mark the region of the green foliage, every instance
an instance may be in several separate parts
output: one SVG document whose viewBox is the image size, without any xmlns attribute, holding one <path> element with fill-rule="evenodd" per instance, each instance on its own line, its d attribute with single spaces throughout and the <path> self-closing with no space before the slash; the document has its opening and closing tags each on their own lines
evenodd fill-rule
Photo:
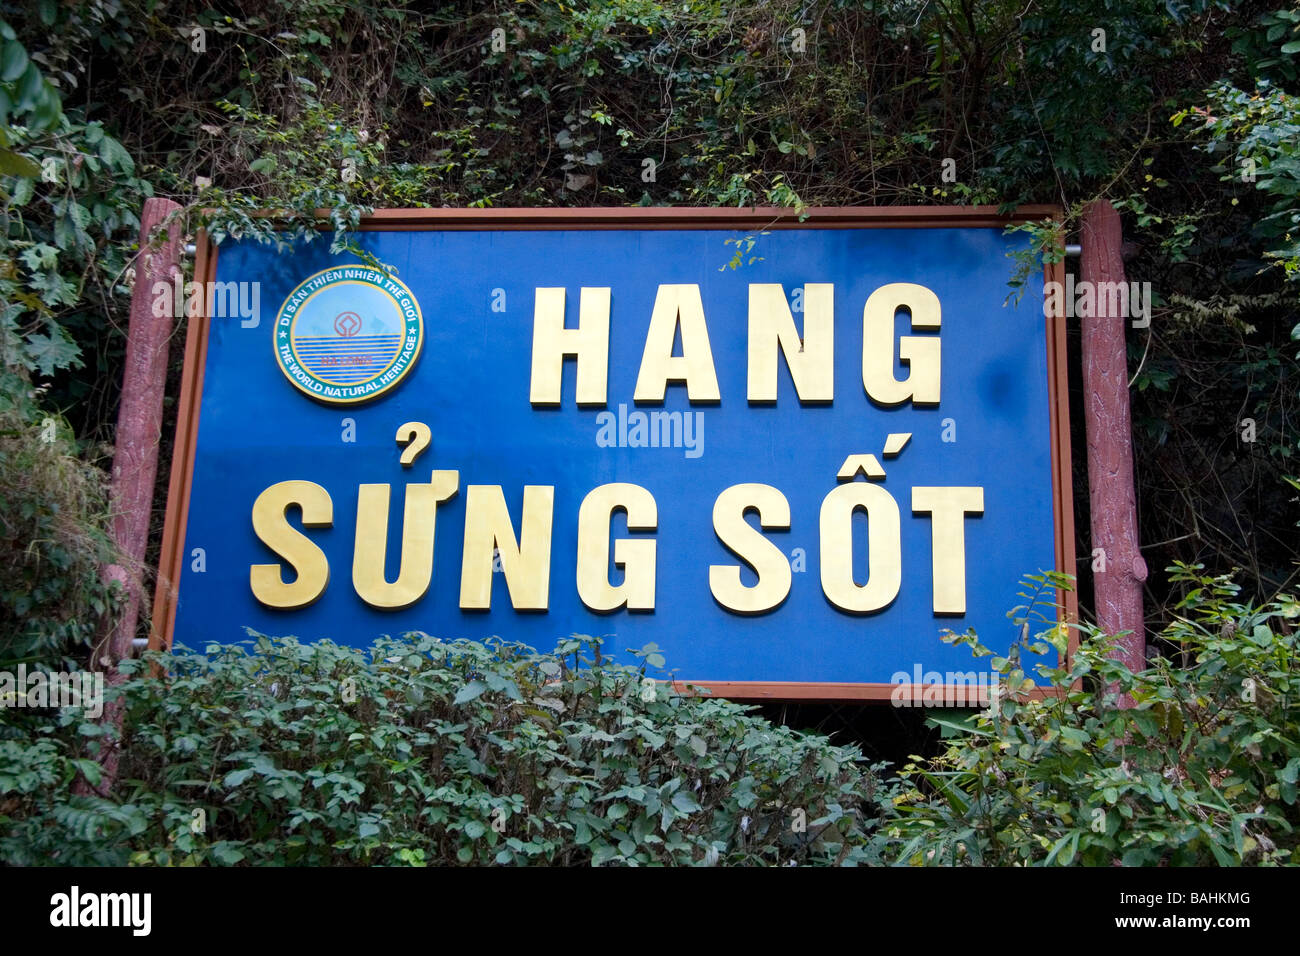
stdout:
<svg viewBox="0 0 1300 956">
<path fill-rule="evenodd" d="M 48 130 L 57 126 L 62 114 L 62 103 L 57 91 L 49 82 L 28 54 L 27 49 L 7 22 L 0 20 L 0 127 L 8 126 L 13 120 L 22 119 L 32 128 L 38 130 Z M 0 142 L 0 168 L 7 174 L 14 174 L 15 170 L 35 175 L 29 164 L 11 150 L 8 142 Z"/>
<path fill-rule="evenodd" d="M 1208 108 L 1183 111 L 1173 117 L 1174 125 L 1179 125 L 1194 112 L 1205 119 L 1202 133 L 1208 137 L 1207 152 L 1231 154 L 1221 168 L 1224 181 L 1246 183 L 1273 200 L 1255 226 L 1256 235 L 1272 244 L 1281 241 L 1287 243 L 1266 253 L 1283 267 L 1289 280 L 1300 280 L 1300 99 L 1261 81 L 1252 93 L 1240 90 L 1224 80 L 1208 92 Z"/>
<path fill-rule="evenodd" d="M 66 421 L 44 411 L 24 371 L 0 366 L 0 669 L 11 669 L 18 661 L 68 667 L 85 652 L 118 604 L 118 592 L 101 581 L 101 565 L 113 562 L 116 553 L 108 536 L 108 477 L 80 454 Z"/>
<path fill-rule="evenodd" d="M 645 676 L 664 661 L 652 645 L 638 652 L 640 667 L 617 666 L 602 654 L 600 640 L 574 637 L 549 655 L 508 643 L 443 642 L 425 634 L 379 640 L 369 651 L 259 636 L 252 652 L 234 644 L 128 662 L 134 675 L 121 689 L 127 730 L 120 783 L 114 800 L 68 796 L 68 784 L 102 740 L 100 727 L 68 711 L 25 744 L 0 740 L 0 859 L 6 863 L 229 864 L 851 864 L 872 862 L 867 833 L 880 811 L 877 781 L 857 750 L 769 724 L 732 702 L 679 694 Z M 155 662 L 169 673 L 150 677 Z"/>
<path fill-rule="evenodd" d="M 317 235 L 316 210 L 327 209 L 333 250 L 346 248 L 362 213 L 380 206 L 777 205 L 781 206 L 1056 202 L 1063 220 L 1024 225 L 1029 247 L 1016 258 L 1017 289 L 1075 233 L 1086 201 L 1109 195 L 1125 217 L 1129 279 L 1153 281 L 1157 316 L 1130 344 L 1142 516 L 1149 559 L 1242 567 L 1252 593 L 1273 594 L 1293 572 L 1294 416 L 1300 219 L 1296 104 L 1300 11 L 1199 0 L 948 4 L 653 2 L 417 5 L 253 0 L 231 11 L 133 0 L 70 0 L 7 6 L 0 27 L 0 660 L 71 661 L 115 600 L 94 571 L 109 555 L 102 478 L 85 460 L 112 424 L 140 202 L 156 189 L 188 205 L 166 229 L 277 242 Z M 308 738 L 325 698 L 295 711 L 260 681 L 263 671 L 315 686 L 322 667 L 352 668 L 375 700 L 388 701 L 389 661 L 285 644 L 271 655 L 216 654 L 217 697 L 202 696 L 198 657 L 179 657 L 169 679 L 196 713 L 165 714 L 160 681 L 131 681 L 135 788 L 111 802 L 67 798 L 65 790 L 99 739 L 92 723 L 51 724 L 35 746 L 0 740 L 0 810 L 16 828 L 6 859 L 214 861 L 269 860 L 277 831 L 299 859 L 434 863 L 459 856 L 587 862 L 596 854 L 695 861 L 721 840 L 720 860 L 826 859 L 832 851 L 783 838 L 734 839 L 734 818 L 773 821 L 778 803 L 811 797 L 785 778 L 764 790 L 763 817 L 707 789 L 746 771 L 709 765 L 701 805 L 625 855 L 613 831 L 654 815 L 617 789 L 668 786 L 678 717 L 689 711 L 707 748 L 675 768 L 702 773 L 721 741 L 748 740 L 748 716 L 696 700 L 646 704 L 584 688 L 573 713 L 513 723 L 522 707 L 473 673 L 518 681 L 466 648 L 417 680 L 440 704 L 349 716 L 342 744 Z M 1289 830 L 1255 805 L 1292 826 L 1293 753 L 1269 736 L 1243 751 L 1214 752 L 1220 710 L 1233 733 L 1296 736 L 1290 709 L 1231 707 L 1231 680 L 1270 668 L 1241 636 L 1264 623 L 1280 648 L 1292 648 L 1288 603 L 1237 607 L 1203 583 L 1196 604 L 1161 608 L 1170 642 L 1189 648 L 1187 685 L 1164 660 L 1142 675 L 1115 674 L 1094 632 L 1071 667 L 1089 666 L 1079 698 L 1021 703 L 949 752 L 952 762 L 914 768 L 891 843 L 863 842 L 873 776 L 808 818 L 853 816 L 842 835 L 847 863 L 902 852 L 906 859 L 1071 860 L 1289 860 Z M 386 776 L 399 741 L 427 757 L 435 746 L 396 728 L 436 712 L 436 735 L 463 722 L 469 755 L 435 783 L 465 801 L 434 821 Z M 354 785 L 297 778 L 318 765 L 367 787 L 309 826 L 278 817 L 281 787 L 311 814 Z M 764 255 L 758 232 L 718 249 L 718 266 L 739 269 Z M 482 832 L 486 806 L 514 813 L 522 849 Z M 1093 808 L 1127 820 L 1149 843 L 1091 829 Z M 1185 629 L 1215 608 L 1236 618 L 1235 638 Z M 1219 712 L 1180 725 L 1158 695 L 1165 685 L 1178 701 Z M 517 783 L 543 770 L 545 801 L 516 810 Z M 1112 681 L 1144 702 L 1135 716 L 1096 696 Z M 774 738 L 758 765 L 790 772 L 789 741 Z M 595 727 L 624 749 L 613 763 L 580 735 Z M 668 742 L 642 754 L 637 719 Z M 187 830 L 195 805 L 211 810 L 207 835 Z M 1099 800 L 1081 819 L 1072 784 Z M 1257 443 L 1238 440 L 1243 417 L 1255 419 Z M 1241 159 L 1256 161 L 1256 182 L 1241 182 Z M 273 232 L 270 212 L 286 212 L 289 229 Z M 245 703 L 260 723 L 239 727 Z"/>
<path fill-rule="evenodd" d="M 1297 702 L 1299 601 L 1285 596 L 1258 607 L 1239 601 L 1237 585 L 1186 566 L 1170 569 L 1185 590 L 1176 621 L 1161 636 L 1170 653 L 1136 674 L 1110 656 L 1111 641 L 1091 628 L 1063 666 L 1035 665 L 1050 692 L 1032 694 L 1027 671 L 1039 655 L 1068 649 L 1067 629 L 1054 624 L 1030 638 L 1030 624 L 1053 619 L 1044 595 L 1067 583 L 1058 575 L 1035 576 L 1013 619 L 1027 635 L 993 665 L 1005 691 L 992 708 L 963 719 L 935 714 L 945 745 L 937 758 L 915 758 L 889 782 L 854 749 L 772 725 L 730 702 L 682 694 L 647 678 L 664 660 L 653 645 L 634 653 L 641 664 L 622 667 L 603 655 L 600 641 L 575 636 L 547 655 L 510 643 L 443 642 L 419 633 L 379 641 L 368 651 L 257 636 L 253 647 L 219 646 L 128 662 L 129 680 L 115 692 L 125 707 L 124 764 L 110 799 L 69 795 L 78 774 L 96 785 L 104 728 L 68 710 L 51 719 L 4 711 L 0 738 L 0 861 L 13 864 L 700 865 L 1273 865 L 1293 862 L 1300 822 L 1300 707 Z M 969 633 L 949 637 L 980 656 L 991 654 Z"/>
<path fill-rule="evenodd" d="M 1300 8 L 1294 7 L 1262 12 L 1250 26 L 1232 25 L 1225 30 L 1225 36 L 1232 38 L 1232 51 L 1243 59 L 1246 75 L 1274 82 L 1295 81 L 1300 75 L 1297 66 L 1300 62 Z"/>
<path fill-rule="evenodd" d="M 0 20 L 0 258 L 0 668 L 18 661 L 67 666 L 85 651 L 116 605 L 116 594 L 101 579 L 101 566 L 115 559 L 107 532 L 109 515 L 106 475 L 88 460 L 64 417 L 49 409 L 48 386 L 33 387 L 32 376 L 48 377 L 84 366 L 81 345 L 105 325 L 98 305 L 113 298 L 125 271 L 128 251 L 120 239 L 140 226 L 134 208 L 148 185 L 134 178 L 134 163 L 123 147 L 96 122 L 75 122 L 63 113 L 59 96 L 8 24 Z"/>
<path fill-rule="evenodd" d="M 1063 224 L 1051 219 L 1021 223 L 1008 227 L 1005 232 L 1008 236 L 1022 231 L 1030 237 L 1028 245 L 1007 254 L 1014 264 L 1014 270 L 1009 283 L 1011 290 L 1008 294 L 1007 301 L 1019 302 L 1024 293 L 1026 281 L 1045 266 L 1059 263 L 1064 260 Z"/>
<path fill-rule="evenodd" d="M 363 215 L 373 211 L 365 200 L 381 191 L 372 178 L 383 168 L 383 143 L 373 142 L 368 131 L 347 129 L 337 108 L 325 106 L 308 97 L 305 109 L 283 128 L 277 119 L 224 100 L 219 105 L 234 120 L 227 133 L 238 150 L 257 157 L 248 166 L 262 180 L 256 192 L 227 193 L 218 186 L 206 187 L 201 194 L 205 209 L 202 220 L 214 242 L 221 243 L 226 237 L 255 239 L 284 248 L 295 242 L 315 239 L 320 226 L 319 211 L 327 210 L 334 233 L 331 252 L 347 249 L 365 255 L 348 240 Z M 269 217 L 267 198 L 273 198 L 280 216 Z"/>
<path fill-rule="evenodd" d="M 138 202 L 151 193 L 148 184 L 136 178 L 132 156 L 97 122 L 75 122 L 63 114 L 59 94 L 29 59 L 8 24 L 1 21 L 0 76 L 19 75 L 13 96 L 0 90 L 0 200 L 0 364 L 49 377 L 59 371 L 83 366 L 79 341 L 103 321 L 96 315 L 98 304 L 124 291 L 128 252 L 121 239 L 139 231 Z"/>
<path fill-rule="evenodd" d="M 913 789 L 897 802 L 898 817 L 888 825 L 886 853 L 912 865 L 1266 865 L 1291 863 L 1300 840 L 1297 778 L 1300 773 L 1300 660 L 1297 637 L 1300 603 L 1288 595 L 1258 607 L 1236 601 L 1240 589 L 1227 578 L 1204 575 L 1193 567 L 1170 568 L 1185 590 L 1174 621 L 1161 636 L 1171 652 L 1137 674 L 1109 656 L 1110 640 L 1088 627 L 1074 657 L 1061 667 L 1038 667 L 1055 692 L 1037 699 L 1024 694 L 1021 655 L 1065 648 L 1065 631 L 1056 627 L 1019 643 L 1005 660 L 993 662 L 1008 692 L 991 711 L 980 712 L 934 761 L 917 760 L 903 769 L 902 781 Z M 973 634 L 951 638 L 987 655 Z M 1127 696 L 1133 709 L 1119 706 Z"/>
</svg>

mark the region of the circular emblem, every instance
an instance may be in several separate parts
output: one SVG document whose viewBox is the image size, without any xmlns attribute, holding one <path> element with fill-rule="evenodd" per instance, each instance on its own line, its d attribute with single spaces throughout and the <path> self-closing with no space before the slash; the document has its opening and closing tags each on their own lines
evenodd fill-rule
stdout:
<svg viewBox="0 0 1300 956">
<path fill-rule="evenodd" d="M 397 278 L 366 266 L 346 266 L 321 271 L 301 282 L 286 299 L 273 326 L 274 349 L 278 365 L 292 384 L 310 397 L 330 404 L 349 404 L 373 399 L 395 387 L 413 367 L 421 351 L 424 332 L 420 306 L 411 291 Z"/>
</svg>

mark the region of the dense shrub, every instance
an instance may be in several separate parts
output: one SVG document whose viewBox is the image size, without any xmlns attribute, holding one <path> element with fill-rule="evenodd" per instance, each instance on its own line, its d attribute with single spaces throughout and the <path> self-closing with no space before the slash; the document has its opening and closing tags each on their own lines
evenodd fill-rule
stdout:
<svg viewBox="0 0 1300 956">
<path fill-rule="evenodd" d="M 79 368 L 103 373 L 105 349 L 93 349 L 84 357 L 77 340 L 107 332 L 104 312 L 120 299 L 130 250 L 123 238 L 139 231 L 135 208 L 149 186 L 133 177 L 134 164 L 118 141 L 105 134 L 101 124 L 73 121 L 62 112 L 60 91 L 50 80 L 47 60 L 36 47 L 29 51 L 6 20 L 0 19 L 0 669 L 16 665 L 70 667 L 86 662 L 90 643 L 116 601 L 101 577 L 102 565 L 120 561 L 109 541 L 108 475 L 95 464 L 95 442 L 79 443 L 68 420 L 58 410 L 88 395 L 87 383 L 80 380 L 52 399 L 50 379 Z"/>
<path fill-rule="evenodd" d="M 587 864 L 1222 865 L 1294 863 L 1299 822 L 1300 716 L 1296 627 L 1300 603 L 1287 596 L 1256 608 L 1239 602 L 1231 581 L 1180 566 L 1172 576 L 1186 587 L 1177 620 L 1162 636 L 1169 653 L 1137 675 L 1107 656 L 1109 639 L 1090 630 L 1066 667 L 1042 669 L 1060 695 L 1029 698 L 1020 654 L 1065 644 L 1065 630 L 1054 626 L 992 662 L 1009 692 L 995 707 L 960 720 L 935 716 L 950 736 L 937 758 L 916 758 L 889 781 L 855 749 L 772 725 L 736 703 L 677 693 L 646 678 L 663 660 L 653 645 L 637 653 L 639 667 L 612 664 L 595 640 L 574 637 L 550 655 L 512 644 L 445 643 L 421 633 L 379 641 L 367 651 L 258 636 L 253 646 L 215 646 L 127 664 L 125 757 L 113 799 L 70 796 L 77 773 L 97 784 L 101 727 L 69 710 L 54 718 L 0 710 L 0 862 L 14 864 Z M 983 657 L 990 653 L 969 633 L 952 637 Z"/>
<path fill-rule="evenodd" d="M 903 776 L 915 789 L 898 801 L 898 818 L 889 825 L 887 854 L 912 864 L 1240 865 L 1293 863 L 1298 841 L 1297 777 L 1300 772 L 1300 661 L 1296 633 L 1300 603 L 1287 595 L 1257 608 L 1235 601 L 1239 588 L 1225 577 L 1209 577 L 1183 565 L 1169 570 L 1187 590 L 1161 643 L 1172 651 L 1137 675 L 1107 656 L 1108 641 L 1093 630 L 1066 668 L 1044 670 L 1062 695 L 1035 700 L 1006 697 L 998 707 L 974 717 L 934 761 L 919 761 L 903 769 Z M 1006 688 L 1019 688 L 1025 677 L 1017 662 L 1024 646 L 1040 651 L 1043 638 L 1064 647 L 1064 632 L 1057 629 L 1023 642 L 1005 660 L 994 660 Z M 956 638 L 982 656 L 990 653 L 969 633 Z M 1123 694 L 1133 698 L 1133 710 L 1117 706 Z"/>
<path fill-rule="evenodd" d="M 113 611 L 120 593 L 101 579 L 101 567 L 116 556 L 109 535 L 108 476 L 82 455 L 63 420 L 39 408 L 36 393 L 23 371 L 3 364 L 4 347 L 0 345 L 0 670 L 25 662 L 28 666 L 67 667 L 83 662 L 105 616 Z"/>
<path fill-rule="evenodd" d="M 732 702 L 683 695 L 645 678 L 645 671 L 664 662 L 652 646 L 640 652 L 641 667 L 617 666 L 601 655 L 600 641 L 574 638 L 549 655 L 511 644 L 446 643 L 421 633 L 377 642 L 369 651 L 259 636 L 252 651 L 235 644 L 153 659 L 169 672 L 154 678 L 146 662 L 128 662 L 136 674 L 125 686 L 126 748 L 114 801 L 68 796 L 75 773 L 98 774 L 86 755 L 100 738 L 100 727 L 67 712 L 26 743 L 0 740 L 0 859 L 8 863 L 267 864 L 810 864 L 871 862 L 867 830 L 878 815 L 875 778 L 857 750 L 772 725 Z"/>
</svg>

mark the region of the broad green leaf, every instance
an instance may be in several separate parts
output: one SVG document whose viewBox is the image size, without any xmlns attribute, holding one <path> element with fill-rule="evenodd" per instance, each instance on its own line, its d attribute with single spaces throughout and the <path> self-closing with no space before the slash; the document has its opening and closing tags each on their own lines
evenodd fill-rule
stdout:
<svg viewBox="0 0 1300 956">
<path fill-rule="evenodd" d="M 681 813 L 687 814 L 700 811 L 702 808 L 695 796 L 690 791 L 684 790 L 679 790 L 672 795 L 671 803 L 674 809 Z"/>
<path fill-rule="evenodd" d="M 29 64 L 29 58 L 23 44 L 15 40 L 8 40 L 0 51 L 0 79 L 4 82 L 13 82 L 23 75 Z"/>
<path fill-rule="evenodd" d="M 32 160 L 12 150 L 0 148 L 0 175 L 17 176 L 21 177 L 34 178 L 40 175 L 41 167 Z"/>
<path fill-rule="evenodd" d="M 457 693 L 453 701 L 454 704 L 463 704 L 478 698 L 487 689 L 487 685 L 481 681 L 475 680 L 471 680 L 465 684 L 463 688 Z"/>
</svg>

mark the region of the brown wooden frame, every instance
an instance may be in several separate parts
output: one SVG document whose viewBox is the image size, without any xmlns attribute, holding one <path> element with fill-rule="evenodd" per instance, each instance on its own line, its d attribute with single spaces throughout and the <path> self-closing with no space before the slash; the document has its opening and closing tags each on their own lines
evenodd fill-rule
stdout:
<svg viewBox="0 0 1300 956">
<path fill-rule="evenodd" d="M 1005 216 L 992 206 L 944 207 L 809 207 L 802 219 L 788 208 L 708 208 L 674 207 L 523 209 L 380 209 L 363 219 L 360 229 L 381 231 L 623 229 L 726 229 L 749 230 L 815 228 L 1002 228 L 1012 224 L 1062 218 L 1058 206 L 1028 204 Z M 179 580 L 185 557 L 184 544 L 192 481 L 210 320 L 205 312 L 189 322 L 150 645 L 150 649 L 171 648 L 177 595 L 173 582 Z M 1065 316 L 1046 319 L 1057 570 L 1076 575 Z M 674 681 L 675 687 L 704 687 L 713 695 L 739 700 L 886 701 L 900 685 L 873 683 L 690 681 Z M 217 250 L 201 232 L 198 238 L 194 281 L 207 283 L 216 279 Z M 1074 591 L 1057 592 L 1057 602 L 1068 625 L 1077 621 L 1077 597 Z M 1061 282 L 1065 273 L 1062 262 L 1045 268 L 1045 280 Z M 1071 627 L 1067 654 L 1072 657 L 1077 647 L 1077 632 Z M 957 686 L 931 690 L 957 694 Z M 926 688 L 913 688 L 914 696 Z"/>
</svg>

